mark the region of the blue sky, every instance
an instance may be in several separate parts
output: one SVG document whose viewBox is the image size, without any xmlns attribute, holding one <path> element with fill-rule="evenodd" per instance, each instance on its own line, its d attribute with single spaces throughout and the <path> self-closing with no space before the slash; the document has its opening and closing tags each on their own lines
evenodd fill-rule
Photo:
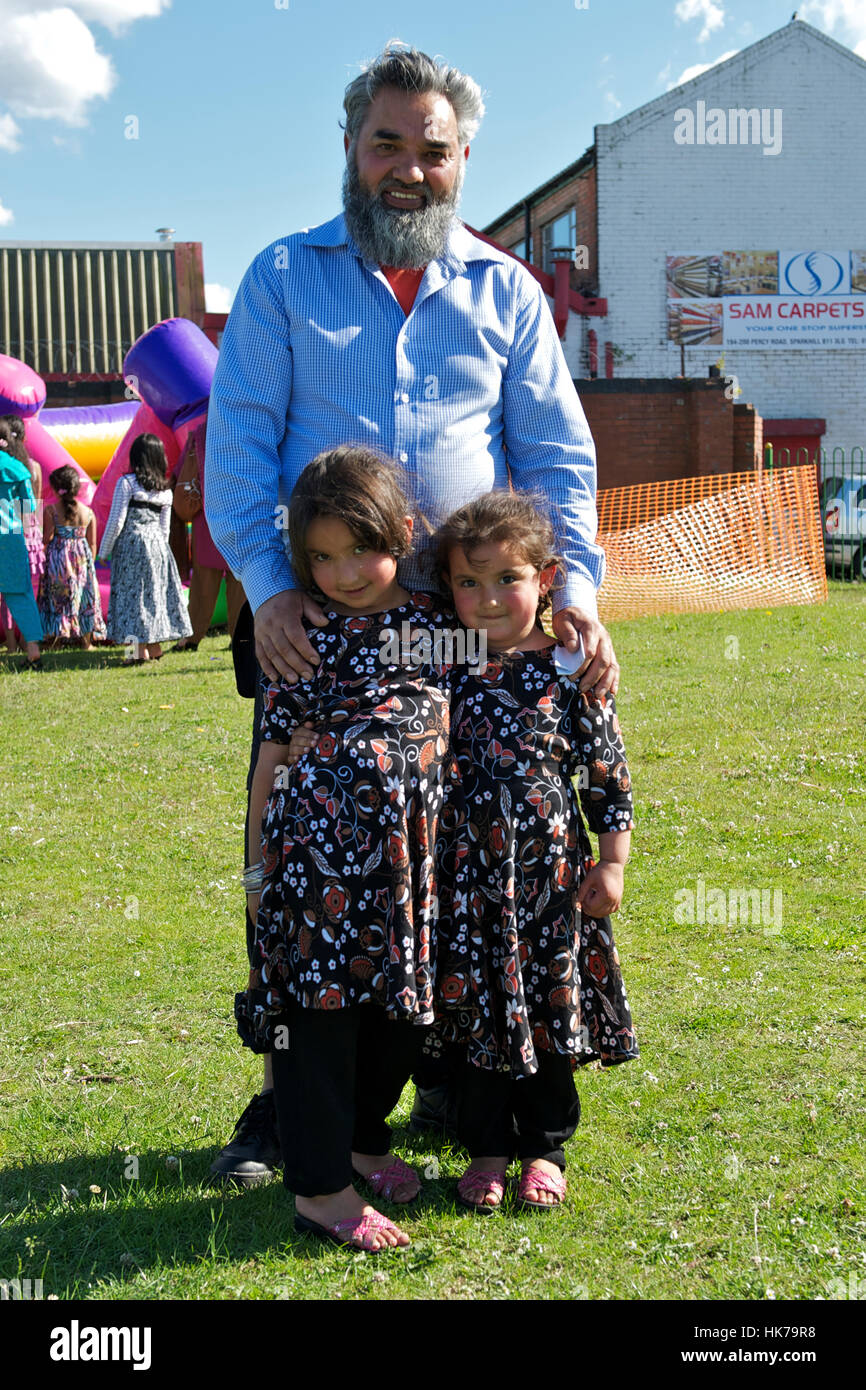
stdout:
<svg viewBox="0 0 866 1390">
<path fill-rule="evenodd" d="M 480 227 L 579 155 L 592 143 L 594 124 L 611 121 L 787 23 L 796 5 L 800 16 L 866 57 L 866 0 L 599 0 L 329 0 L 0 0 L 0 239 L 35 241 L 149 241 L 158 226 L 175 227 L 177 239 L 203 242 L 210 309 L 225 308 L 253 254 L 272 239 L 339 212 L 343 154 L 340 120 L 343 87 L 390 38 L 400 38 L 471 73 L 484 89 L 487 114 L 472 148 L 461 211 L 467 222 Z"/>
</svg>

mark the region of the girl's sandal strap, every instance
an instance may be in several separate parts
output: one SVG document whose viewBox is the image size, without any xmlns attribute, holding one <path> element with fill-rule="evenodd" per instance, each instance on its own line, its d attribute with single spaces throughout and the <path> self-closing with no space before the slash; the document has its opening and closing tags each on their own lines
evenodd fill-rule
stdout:
<svg viewBox="0 0 866 1390">
<path fill-rule="evenodd" d="M 547 1210 L 561 1204 L 567 1193 L 567 1182 L 564 1172 L 556 1176 L 538 1168 L 527 1168 L 522 1173 L 518 1184 L 517 1197 L 523 1206 Z M 527 1195 L 531 1191 L 543 1191 L 553 1194 L 557 1200 L 551 1203 L 533 1200 Z"/>
<path fill-rule="evenodd" d="M 495 1212 L 503 1201 L 505 1189 L 505 1172 L 500 1170 L 477 1170 L 467 1169 L 458 1181 L 457 1188 L 458 1198 L 463 1206 L 485 1214 Z M 498 1199 L 495 1204 L 491 1204 L 482 1199 L 491 1194 Z"/>
<path fill-rule="evenodd" d="M 411 1197 L 403 1199 L 403 1203 L 414 1200 L 420 1193 L 421 1183 L 416 1172 L 398 1156 L 394 1156 L 392 1162 L 380 1170 L 376 1170 L 365 1178 L 361 1174 L 357 1175 L 367 1182 L 375 1196 L 393 1200 L 393 1193 L 399 1187 L 414 1186 L 415 1190 Z"/>
<path fill-rule="evenodd" d="M 377 1246 L 373 1243 L 378 1232 L 388 1230 L 403 1234 L 395 1224 L 377 1211 L 358 1218 L 345 1219 L 327 1226 L 315 1222 L 296 1213 L 295 1228 L 300 1234 L 312 1234 L 343 1247 L 362 1250 L 375 1255 L 386 1251 L 407 1249 L 407 1246 Z"/>
</svg>

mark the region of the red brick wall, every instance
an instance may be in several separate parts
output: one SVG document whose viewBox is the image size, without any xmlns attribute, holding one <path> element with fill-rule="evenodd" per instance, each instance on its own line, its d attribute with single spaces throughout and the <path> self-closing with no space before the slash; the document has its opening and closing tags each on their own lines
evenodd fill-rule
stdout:
<svg viewBox="0 0 866 1390">
<path fill-rule="evenodd" d="M 673 379 L 648 380 L 616 378 L 612 380 L 579 380 L 575 382 L 597 449 L 599 489 L 648 481 L 745 471 L 754 467 L 760 452 L 759 417 L 752 406 L 736 406 L 725 397 L 723 380 Z"/>
<path fill-rule="evenodd" d="M 598 294 L 597 178 L 595 166 L 585 170 L 554 192 L 531 206 L 531 223 L 533 239 L 533 264 L 541 267 L 543 262 L 542 227 L 573 207 L 577 208 L 577 241 L 588 248 L 589 269 L 578 271 L 572 268 L 570 280 L 571 289 Z M 489 234 L 501 245 L 510 249 L 515 242 L 523 238 L 525 226 L 523 210 L 518 216 Z"/>
<path fill-rule="evenodd" d="M 760 465 L 763 449 L 763 419 L 752 404 L 734 404 L 734 471 L 751 471 Z"/>
</svg>

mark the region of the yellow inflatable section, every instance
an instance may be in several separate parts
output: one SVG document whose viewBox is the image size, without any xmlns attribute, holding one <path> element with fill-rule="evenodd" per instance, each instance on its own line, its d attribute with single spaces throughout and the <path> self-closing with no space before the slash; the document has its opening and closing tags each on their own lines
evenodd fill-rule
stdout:
<svg viewBox="0 0 866 1390">
<path fill-rule="evenodd" d="M 62 445 L 92 480 L 98 481 L 110 462 L 122 440 L 140 404 L 138 398 L 112 405 L 78 407 L 61 409 L 43 409 L 39 417 L 40 423 L 57 442 Z"/>
</svg>

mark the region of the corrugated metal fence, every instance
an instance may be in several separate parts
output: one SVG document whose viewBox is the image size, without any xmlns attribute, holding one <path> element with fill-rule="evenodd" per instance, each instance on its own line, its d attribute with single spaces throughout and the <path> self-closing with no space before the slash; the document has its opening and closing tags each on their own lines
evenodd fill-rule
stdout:
<svg viewBox="0 0 866 1390">
<path fill-rule="evenodd" d="M 153 324 L 177 314 L 177 286 L 173 246 L 160 243 L 117 245 L 0 243 L 0 352 L 23 360 L 41 375 L 122 373 L 123 356 L 135 340 Z"/>
</svg>

